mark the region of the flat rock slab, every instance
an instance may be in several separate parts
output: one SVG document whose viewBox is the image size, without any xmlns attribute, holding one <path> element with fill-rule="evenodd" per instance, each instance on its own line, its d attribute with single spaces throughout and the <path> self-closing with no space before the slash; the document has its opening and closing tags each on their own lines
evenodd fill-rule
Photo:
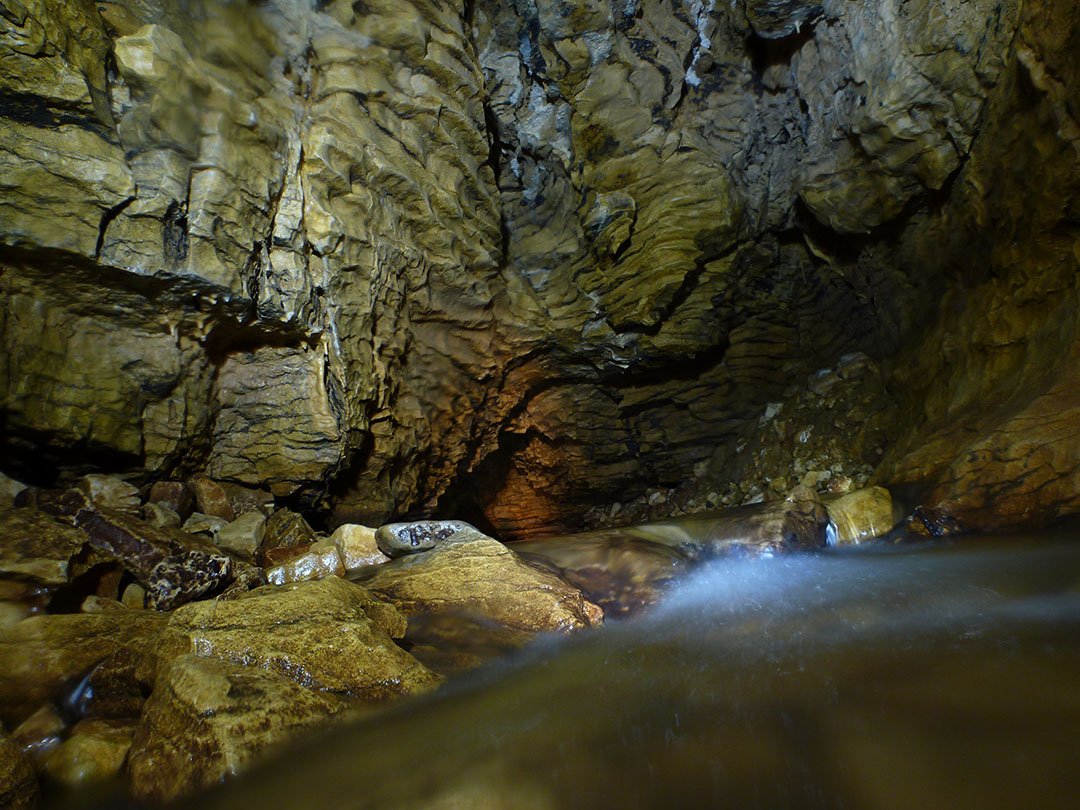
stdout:
<svg viewBox="0 0 1080 810">
<path fill-rule="evenodd" d="M 392 641 L 405 635 L 406 621 L 394 606 L 384 602 L 364 588 L 334 576 L 319 580 L 258 588 L 231 600 L 192 603 L 176 610 L 170 620 L 166 634 L 170 657 L 190 653 L 266 668 L 309 688 L 375 701 L 429 689 L 441 679 Z"/>
<path fill-rule="evenodd" d="M 132 792 L 141 799 L 169 801 L 220 781 L 241 771 L 260 751 L 298 736 L 299 732 L 349 714 L 351 703 L 342 697 L 305 688 L 289 678 L 267 670 L 194 655 L 183 655 L 168 663 L 147 703 L 129 760 Z"/>
<path fill-rule="evenodd" d="M 363 581 L 368 588 L 385 596 L 408 615 L 454 611 L 472 613 L 492 620 L 506 628 L 531 632 L 574 630 L 602 623 L 603 614 L 599 607 L 586 599 L 581 591 L 550 572 L 529 564 L 509 548 L 466 524 L 461 524 L 462 529 L 441 539 L 435 548 L 375 567 Z"/>
</svg>

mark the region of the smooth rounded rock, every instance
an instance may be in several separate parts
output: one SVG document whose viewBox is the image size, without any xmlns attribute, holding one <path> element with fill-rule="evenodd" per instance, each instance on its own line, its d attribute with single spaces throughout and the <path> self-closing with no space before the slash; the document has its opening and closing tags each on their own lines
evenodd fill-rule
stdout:
<svg viewBox="0 0 1080 810">
<path fill-rule="evenodd" d="M 379 527 L 375 534 L 376 543 L 382 552 L 391 558 L 429 550 L 448 538 L 461 531 L 474 528 L 461 521 L 417 521 L 388 524 Z"/>
<path fill-rule="evenodd" d="M 828 535 L 829 545 L 855 545 L 886 534 L 900 522 L 890 494 L 884 487 L 874 486 L 851 491 L 824 502 L 829 518 Z"/>
<path fill-rule="evenodd" d="M 376 565 L 389 561 L 390 557 L 383 553 L 377 544 L 375 529 L 357 524 L 344 524 L 336 528 L 330 538 L 337 548 L 346 571 L 351 572 L 369 565 Z"/>
<path fill-rule="evenodd" d="M 190 477 L 186 482 L 192 491 L 198 512 L 220 518 L 227 522 L 234 520 L 236 516 L 233 510 L 229 496 L 219 484 L 205 475 L 200 474 Z"/>
<path fill-rule="evenodd" d="M 71 729 L 69 737 L 59 746 L 44 758 L 43 766 L 44 774 L 52 780 L 70 787 L 82 787 L 104 781 L 116 775 L 123 766 L 131 745 L 134 727 L 132 723 L 94 718 L 81 721 Z"/>
</svg>

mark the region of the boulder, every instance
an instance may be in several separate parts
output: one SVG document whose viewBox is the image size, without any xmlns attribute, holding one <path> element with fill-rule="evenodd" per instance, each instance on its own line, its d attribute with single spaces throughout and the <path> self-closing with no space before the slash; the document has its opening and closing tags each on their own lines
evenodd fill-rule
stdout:
<svg viewBox="0 0 1080 810">
<path fill-rule="evenodd" d="M 165 638 L 170 657 L 193 652 L 204 656 L 242 662 L 276 672 L 312 689 L 375 701 L 428 689 L 440 679 L 392 641 L 405 635 L 405 616 L 364 588 L 333 576 L 321 580 L 261 587 L 230 600 L 190 603 L 173 612 Z"/>
<path fill-rule="evenodd" d="M 14 508 L 15 497 L 21 492 L 27 488 L 26 485 L 0 472 L 0 513 Z"/>
<path fill-rule="evenodd" d="M 99 474 L 89 474 L 79 480 L 77 487 L 84 492 L 95 507 L 113 509 L 119 511 L 133 513 L 137 512 L 142 504 L 142 500 L 138 488 L 126 481 L 115 476 Z"/>
<path fill-rule="evenodd" d="M 586 599 L 581 591 L 550 572 L 528 563 L 508 547 L 468 525 L 459 522 L 460 529 L 439 540 L 436 547 L 373 568 L 362 580 L 367 587 L 387 598 L 408 615 L 451 611 L 466 612 L 487 618 L 506 628 L 535 632 L 578 629 L 601 623 L 603 618 L 600 608 Z"/>
<path fill-rule="evenodd" d="M 180 528 L 183 522 L 179 514 L 168 506 L 162 503 L 150 502 L 143 505 L 142 512 L 143 520 L 154 527 L 163 528 Z"/>
<path fill-rule="evenodd" d="M 224 660 L 182 654 L 165 667 L 146 705 L 131 753 L 129 769 L 133 794 L 142 799 L 165 803 L 236 774 L 265 749 L 295 738 L 299 733 L 349 715 L 349 701 L 336 695 L 307 689 L 281 674 Z"/>
<path fill-rule="evenodd" d="M 318 540 L 316 534 L 303 517 L 297 513 L 287 509 L 278 509 L 267 519 L 264 530 L 264 537 L 260 549 L 261 553 L 266 554 L 280 548 L 293 548 L 299 546 L 305 546 Z"/>
</svg>

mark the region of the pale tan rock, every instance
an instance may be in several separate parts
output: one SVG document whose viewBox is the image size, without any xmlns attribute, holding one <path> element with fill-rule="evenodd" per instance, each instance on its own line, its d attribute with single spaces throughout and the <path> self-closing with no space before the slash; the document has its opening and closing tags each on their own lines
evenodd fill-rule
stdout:
<svg viewBox="0 0 1080 810">
<path fill-rule="evenodd" d="M 343 524 L 336 528 L 330 538 L 337 549 L 346 572 L 351 572 L 365 566 L 376 565 L 389 561 L 389 557 L 380 550 L 376 542 L 376 529 L 357 524 Z"/>
<path fill-rule="evenodd" d="M 43 772 L 49 779 L 72 788 L 83 787 L 108 780 L 118 774 L 123 766 L 132 743 L 134 724 L 130 722 L 112 721 L 96 718 L 81 721 L 73 726 L 67 739 L 43 758 Z"/>
<path fill-rule="evenodd" d="M 146 592 L 144 588 L 137 583 L 130 583 L 124 589 L 121 596 L 121 601 L 126 607 L 134 609 L 144 609 L 146 600 Z"/>
<path fill-rule="evenodd" d="M 428 689 L 439 679 L 391 640 L 405 634 L 406 620 L 397 610 L 362 587 L 333 576 L 319 580 L 259 588 L 231 600 L 192 603 L 176 610 L 169 622 L 166 640 L 170 657 L 195 651 L 201 656 L 240 661 L 283 675 L 309 688 L 374 701 Z"/>
<path fill-rule="evenodd" d="M 288 677 L 256 667 L 192 655 L 182 655 L 171 662 L 161 674 L 144 712 L 130 757 L 131 791 L 142 800 L 169 801 L 238 774 L 266 749 L 298 737 L 306 730 L 317 728 L 349 715 L 349 702 L 338 696 L 304 688 Z"/>
<path fill-rule="evenodd" d="M 384 596 L 407 614 L 447 611 L 475 612 L 508 628 L 533 632 L 580 629 L 602 622 L 602 611 L 583 597 L 582 592 L 550 572 L 528 564 L 509 548 L 463 523 L 463 528 L 444 539 L 432 550 L 409 555 L 394 562 L 376 567 L 363 581 L 366 587 Z"/>
<path fill-rule="evenodd" d="M 142 515 L 144 520 L 151 525 L 160 528 L 180 528 L 183 522 L 179 514 L 171 508 L 165 504 L 151 501 L 143 505 L 142 510 Z"/>
<path fill-rule="evenodd" d="M 182 527 L 183 531 L 193 534 L 200 534 L 208 538 L 213 541 L 216 538 L 217 534 L 224 526 L 228 525 L 229 521 L 217 516 L 194 512 L 184 523 Z"/>
<path fill-rule="evenodd" d="M 115 476 L 98 474 L 91 474 L 83 477 L 76 486 L 84 492 L 95 507 L 113 509 L 118 511 L 132 513 L 137 512 L 142 504 L 142 500 L 138 488 L 126 481 Z"/>
<path fill-rule="evenodd" d="M 218 528 L 215 537 L 215 542 L 218 547 L 236 554 L 245 559 L 250 560 L 264 539 L 266 516 L 259 511 L 252 511 L 241 515 L 235 520 Z"/>
</svg>

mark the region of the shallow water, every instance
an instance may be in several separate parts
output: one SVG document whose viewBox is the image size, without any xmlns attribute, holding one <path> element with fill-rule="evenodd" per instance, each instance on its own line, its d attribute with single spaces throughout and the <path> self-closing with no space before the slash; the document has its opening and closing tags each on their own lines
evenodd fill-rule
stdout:
<svg viewBox="0 0 1080 810">
<path fill-rule="evenodd" d="M 200 808 L 519 808 L 786 807 L 858 808 L 1077 807 L 1080 796 L 1080 538 L 1013 538 L 941 546 L 864 548 L 754 560 L 717 561 L 688 578 L 647 615 L 569 638 L 544 638 L 508 659 L 456 680 L 432 696 L 394 706 L 357 725 L 329 733 L 191 804 Z"/>
</svg>

